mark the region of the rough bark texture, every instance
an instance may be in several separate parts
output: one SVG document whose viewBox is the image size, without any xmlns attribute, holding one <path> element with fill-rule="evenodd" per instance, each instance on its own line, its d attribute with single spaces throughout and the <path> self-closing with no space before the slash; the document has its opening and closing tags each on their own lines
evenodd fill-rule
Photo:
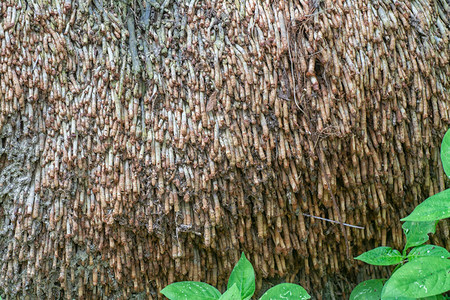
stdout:
<svg viewBox="0 0 450 300">
<path fill-rule="evenodd" d="M 0 5 L 0 292 L 3 297 L 106 299 L 158 298 L 158 291 L 169 283 L 182 280 L 205 281 L 222 289 L 242 250 L 256 268 L 258 289 L 267 287 L 266 279 L 299 283 L 319 299 L 347 298 L 351 286 L 364 279 L 388 275 L 379 269 L 358 265 L 351 257 L 380 244 L 401 248 L 404 242 L 399 220 L 424 198 L 446 188 L 439 156 L 439 144 L 449 123 L 449 6 L 447 0 L 379 1 L 349 0 L 201 1 L 4 0 Z M 448 223 L 441 222 L 432 242 L 450 248 Z M 361 229 L 314 219 L 312 215 L 365 228 Z"/>
</svg>

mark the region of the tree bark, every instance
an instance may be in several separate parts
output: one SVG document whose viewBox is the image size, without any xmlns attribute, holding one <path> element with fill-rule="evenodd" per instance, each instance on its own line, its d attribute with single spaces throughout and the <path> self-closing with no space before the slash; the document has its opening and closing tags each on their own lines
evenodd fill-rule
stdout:
<svg viewBox="0 0 450 300">
<path fill-rule="evenodd" d="M 260 293 L 276 280 L 299 283 L 318 299 L 347 298 L 351 287 L 363 279 L 387 276 L 387 270 L 360 266 L 351 258 L 379 244 L 402 248 L 404 241 L 399 220 L 427 197 L 444 189 L 447 183 L 439 158 L 439 144 L 449 124 L 449 6 L 445 0 L 431 1 L 291 1 L 202 1 L 138 0 L 134 1 L 72 0 L 7 0 L 0 2 L 0 296 L 39 299 L 161 298 L 157 292 L 171 282 L 185 280 L 205 281 L 223 290 L 232 269 L 243 250 L 255 268 Z M 432 243 L 449 248 L 448 222 L 441 222 Z"/>
</svg>

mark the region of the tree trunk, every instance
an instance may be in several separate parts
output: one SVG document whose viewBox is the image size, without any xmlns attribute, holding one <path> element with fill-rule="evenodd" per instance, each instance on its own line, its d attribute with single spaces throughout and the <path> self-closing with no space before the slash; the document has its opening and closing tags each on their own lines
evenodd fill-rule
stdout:
<svg viewBox="0 0 450 300">
<path fill-rule="evenodd" d="M 205 281 L 223 290 L 232 269 L 243 250 L 256 269 L 258 291 L 262 291 L 277 280 L 299 283 L 318 299 L 347 299 L 350 288 L 363 279 L 389 276 L 386 268 L 370 268 L 358 264 L 351 258 L 379 244 L 403 249 L 404 239 L 399 220 L 427 197 L 444 189 L 447 182 L 439 158 L 439 144 L 449 124 L 449 6 L 446 0 L 381 1 L 249 0 L 223 1 L 117 0 L 2 0 L 0 9 L 0 296 L 39 299 L 122 299 L 161 298 L 157 293 L 170 282 L 185 280 Z M 432 242 L 449 248 L 448 222 L 441 222 Z"/>
</svg>

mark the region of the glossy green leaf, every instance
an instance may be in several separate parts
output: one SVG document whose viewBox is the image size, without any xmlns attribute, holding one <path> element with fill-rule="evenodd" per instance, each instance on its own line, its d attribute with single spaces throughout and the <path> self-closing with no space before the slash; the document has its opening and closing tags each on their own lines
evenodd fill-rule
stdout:
<svg viewBox="0 0 450 300">
<path fill-rule="evenodd" d="M 394 297 L 386 297 L 380 298 L 383 300 L 417 300 L 418 298 L 407 297 L 401 296 L 398 296 Z"/>
<path fill-rule="evenodd" d="M 397 270 L 385 284 L 382 293 L 382 299 L 392 299 L 398 296 L 418 298 L 438 295 L 450 290 L 450 260 L 434 257 L 421 257 L 407 263 Z"/>
<path fill-rule="evenodd" d="M 433 245 L 421 245 L 423 246 L 416 247 L 412 249 L 409 253 L 407 257 L 409 261 L 413 261 L 415 259 L 423 257 L 430 257 L 430 256 L 442 258 L 450 258 L 450 253 L 444 248 L 439 246 Z"/>
<path fill-rule="evenodd" d="M 188 300 L 193 299 L 212 300 L 216 300 L 220 298 L 221 294 L 217 289 L 210 285 L 202 282 L 188 281 L 183 282 L 179 282 L 173 283 L 161 290 L 161 294 L 162 294 L 171 300 Z"/>
<path fill-rule="evenodd" d="M 229 290 L 235 283 L 240 292 L 241 299 L 250 299 L 255 291 L 255 275 L 254 270 L 250 262 L 246 258 L 243 252 L 240 259 L 234 268 L 230 276 L 227 287 Z"/>
<path fill-rule="evenodd" d="M 219 299 L 220 300 L 234 300 L 241 299 L 240 291 L 236 285 L 237 284 L 233 284 L 233 286 L 226 291 Z"/>
<path fill-rule="evenodd" d="M 441 146 L 441 160 L 443 167 L 444 171 L 449 178 L 450 176 L 450 130 L 448 130 L 444 136 Z"/>
<path fill-rule="evenodd" d="M 423 298 L 419 298 L 419 300 L 445 300 L 445 297 L 441 294 L 442 295 L 437 295 Z"/>
<path fill-rule="evenodd" d="M 405 250 L 406 249 L 424 244 L 429 238 L 428 233 L 435 233 L 436 226 L 437 222 L 436 221 L 424 222 L 414 222 L 406 221 L 402 227 L 404 232 L 406 236 L 407 241 L 405 246 Z"/>
<path fill-rule="evenodd" d="M 422 221 L 420 222 L 429 221 L 433 221 L 442 219 L 450 217 L 450 189 L 447 189 L 428 198 L 416 207 L 412 213 L 400 221 Z"/>
<path fill-rule="evenodd" d="M 304 288 L 299 285 L 294 284 L 290 283 L 283 283 L 275 286 L 271 288 L 263 294 L 260 300 L 276 300 L 280 299 L 287 300 L 297 300 L 310 299 L 311 297 Z"/>
<path fill-rule="evenodd" d="M 444 296 L 440 295 L 436 295 L 434 296 L 426 297 L 422 298 L 410 297 L 399 296 L 393 297 L 384 297 L 383 300 L 442 300 L 446 298 L 441 298 Z"/>
<path fill-rule="evenodd" d="M 381 292 L 383 287 L 383 283 L 387 280 L 385 279 L 371 279 L 373 280 L 369 280 L 362 282 L 355 287 L 352 292 L 350 296 L 350 300 L 380 300 L 381 296 Z"/>
<path fill-rule="evenodd" d="M 363 253 L 355 258 L 369 264 L 374 265 L 394 265 L 400 263 L 403 259 L 403 258 L 400 252 L 389 247 L 380 247 L 373 249 Z"/>
</svg>

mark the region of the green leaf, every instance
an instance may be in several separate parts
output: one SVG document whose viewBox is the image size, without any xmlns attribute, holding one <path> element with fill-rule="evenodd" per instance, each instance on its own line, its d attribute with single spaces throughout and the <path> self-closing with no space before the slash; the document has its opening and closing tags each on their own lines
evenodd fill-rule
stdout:
<svg viewBox="0 0 450 300">
<path fill-rule="evenodd" d="M 433 221 L 442 219 L 450 217 L 450 189 L 447 189 L 428 198 L 416 207 L 412 213 L 400 221 L 422 221 L 420 222 L 429 221 Z"/>
<path fill-rule="evenodd" d="M 283 283 L 275 286 L 271 288 L 263 294 L 260 300 L 276 300 L 280 299 L 287 300 L 297 300 L 310 299 L 311 297 L 304 288 L 299 285 L 294 284 L 290 283 Z"/>
<path fill-rule="evenodd" d="M 362 282 L 355 287 L 352 292 L 349 300 L 379 300 L 381 297 L 381 293 L 383 286 L 384 281 L 386 281 L 386 279 L 371 279 L 373 280 L 369 280 Z"/>
<path fill-rule="evenodd" d="M 240 259 L 234 268 L 230 276 L 227 287 L 229 290 L 235 283 L 240 292 L 241 299 L 250 299 L 255 291 L 255 275 L 254 270 L 250 262 L 246 258 L 243 252 Z"/>
<path fill-rule="evenodd" d="M 435 233 L 437 221 L 423 222 L 414 222 L 406 221 L 402 227 L 404 232 L 406 236 L 407 241 L 405 246 L 405 250 L 409 248 L 421 245 L 430 239 L 429 238 L 428 233 Z"/>
<path fill-rule="evenodd" d="M 386 297 L 380 298 L 383 300 L 416 300 L 419 298 L 414 298 L 401 296 L 398 296 L 394 297 Z"/>
<path fill-rule="evenodd" d="M 432 296 L 423 298 L 419 298 L 419 300 L 445 300 L 445 297 L 442 295 L 434 295 L 436 296 Z"/>
<path fill-rule="evenodd" d="M 445 300 L 442 295 L 436 295 L 434 296 L 426 297 L 422 298 L 418 298 L 412 297 L 414 298 L 408 297 L 399 296 L 397 297 L 384 297 L 383 300 Z"/>
<path fill-rule="evenodd" d="M 438 295 L 450 290 L 450 260 L 434 257 L 422 257 L 407 263 L 397 270 L 385 284 L 382 293 L 382 300 L 400 296 L 417 298 Z"/>
<path fill-rule="evenodd" d="M 428 257 L 432 256 L 433 257 L 446 258 L 450 258 L 450 253 L 444 248 L 439 246 L 433 245 L 425 245 L 417 247 L 416 247 L 412 249 L 409 253 L 407 257 L 409 261 L 413 261 L 415 259 L 423 257 Z"/>
<path fill-rule="evenodd" d="M 173 283 L 161 290 L 161 294 L 162 294 L 171 300 L 188 300 L 192 299 L 213 300 L 217 300 L 222 295 L 217 289 L 210 285 L 202 282 L 188 281 L 184 282 L 179 282 Z"/>
<path fill-rule="evenodd" d="M 441 146 L 441 160 L 443 167 L 444 171 L 449 178 L 450 176 L 450 130 L 449 130 L 445 133 Z"/>
<path fill-rule="evenodd" d="M 232 284 L 234 285 L 226 291 L 219 299 L 220 300 L 233 300 L 240 299 L 241 295 L 240 296 L 240 292 L 236 284 Z"/>
<path fill-rule="evenodd" d="M 363 253 L 355 258 L 369 264 L 374 265 L 386 266 L 387 265 L 394 265 L 400 263 L 403 259 L 403 258 L 400 252 L 389 247 L 380 247 L 373 249 Z"/>
</svg>

